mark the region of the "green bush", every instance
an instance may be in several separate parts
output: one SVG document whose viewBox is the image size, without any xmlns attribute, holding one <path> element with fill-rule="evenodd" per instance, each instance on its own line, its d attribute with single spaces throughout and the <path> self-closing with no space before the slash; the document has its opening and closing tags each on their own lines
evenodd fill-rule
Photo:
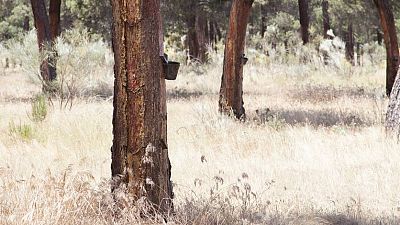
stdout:
<svg viewBox="0 0 400 225">
<path fill-rule="evenodd" d="M 35 135 L 34 134 L 34 129 L 31 125 L 27 124 L 23 124 L 20 122 L 17 126 L 13 121 L 9 123 L 9 132 L 11 136 L 22 139 L 24 141 L 29 141 L 33 139 Z"/>
<path fill-rule="evenodd" d="M 35 122 L 42 122 L 46 117 L 48 112 L 47 107 L 47 103 L 45 95 L 38 95 L 33 101 L 31 105 L 32 106 L 31 119 Z"/>
</svg>

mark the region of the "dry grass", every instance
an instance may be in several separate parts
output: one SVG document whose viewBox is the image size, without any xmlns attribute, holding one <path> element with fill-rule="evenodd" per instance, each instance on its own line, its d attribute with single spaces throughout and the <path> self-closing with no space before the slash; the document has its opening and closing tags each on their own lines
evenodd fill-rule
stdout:
<svg viewBox="0 0 400 225">
<path fill-rule="evenodd" d="M 169 146 L 175 195 L 176 216 L 171 217 L 171 224 L 283 224 L 291 225 L 336 224 L 399 224 L 400 162 L 399 144 L 384 134 L 382 122 L 387 100 L 382 97 L 384 80 L 384 67 L 380 66 L 334 70 L 328 67 L 308 65 L 270 65 L 250 64 L 245 71 L 245 105 L 248 116 L 248 122 L 240 122 L 221 116 L 217 112 L 217 102 L 221 68 L 219 60 L 201 71 L 188 67 L 182 69 L 177 81 L 168 83 Z M 125 195 L 118 194 L 114 202 L 109 189 L 112 104 L 110 100 L 92 100 L 85 98 L 80 99 L 71 110 L 61 110 L 55 105 L 49 108 L 48 117 L 42 122 L 34 122 L 29 119 L 31 107 L 30 98 L 39 91 L 18 69 L 3 69 L 0 78 L 1 86 L 0 99 L 0 224 L 137 224 L 162 223 L 161 219 L 143 219 L 147 208 L 140 204 L 133 205 Z M 29 137 L 10 131 L 10 121 L 15 124 L 25 125 L 31 129 Z"/>
</svg>

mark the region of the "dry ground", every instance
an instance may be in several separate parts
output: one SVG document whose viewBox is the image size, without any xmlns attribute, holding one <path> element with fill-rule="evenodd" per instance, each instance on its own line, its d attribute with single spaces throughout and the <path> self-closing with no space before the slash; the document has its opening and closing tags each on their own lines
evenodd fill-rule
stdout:
<svg viewBox="0 0 400 225">
<path fill-rule="evenodd" d="M 168 124 L 169 146 L 175 195 L 176 215 L 173 220 L 178 224 L 379 224 L 400 224 L 400 160 L 399 143 L 385 135 L 382 124 L 387 100 L 383 97 L 384 67 L 350 68 L 339 72 L 329 68 L 305 66 L 263 66 L 250 64 L 245 71 L 245 107 L 248 115 L 246 123 L 220 116 L 217 112 L 218 91 L 221 72 L 219 66 L 212 65 L 200 72 L 184 67 L 176 82 L 168 82 Z M 39 91 L 20 70 L 2 70 L 0 81 L 0 224 L 114 224 L 145 223 L 134 213 L 123 211 L 122 216 L 111 217 L 115 213 L 109 192 L 111 131 L 112 103 L 109 99 L 79 99 L 71 110 L 60 110 L 55 100 L 44 122 L 34 122 L 29 119 L 31 108 L 31 97 Z M 30 126 L 29 134 L 25 136 L 10 130 L 12 124 Z"/>
</svg>

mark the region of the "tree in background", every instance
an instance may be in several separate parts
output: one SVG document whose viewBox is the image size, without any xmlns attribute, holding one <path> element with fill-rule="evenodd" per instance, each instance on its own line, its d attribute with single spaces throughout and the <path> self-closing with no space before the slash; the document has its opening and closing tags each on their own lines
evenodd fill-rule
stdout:
<svg viewBox="0 0 400 225">
<path fill-rule="evenodd" d="M 35 27 L 37 31 L 37 36 L 39 49 L 40 53 L 46 56 L 43 60 L 40 66 L 40 73 L 43 80 L 44 87 L 44 91 L 50 91 L 51 86 L 51 82 L 55 80 L 57 76 L 56 71 L 56 53 L 54 47 L 55 40 L 59 34 L 60 26 L 60 12 L 61 0 L 54 0 L 50 1 L 50 5 L 49 16 L 47 13 L 46 5 L 44 0 L 31 0 L 31 3 L 34 20 Z"/>
<path fill-rule="evenodd" d="M 348 27 L 345 37 L 345 55 L 348 62 L 350 62 L 350 64 L 354 66 L 355 65 L 354 48 L 354 40 L 353 25 L 351 21 L 348 22 Z"/>
<path fill-rule="evenodd" d="M 229 115 L 232 113 L 236 118 L 240 119 L 245 116 L 245 110 L 243 104 L 243 66 L 246 61 L 244 53 L 245 42 L 247 23 L 254 0 L 234 0 L 232 4 L 229 25 L 225 46 L 223 73 L 221 83 L 219 103 L 219 112 Z"/>
<path fill-rule="evenodd" d="M 135 200 L 144 199 L 158 210 L 165 213 L 172 211 L 172 185 L 170 180 L 171 170 L 168 154 L 168 148 L 163 135 L 163 120 L 164 114 L 161 109 L 165 103 L 166 99 L 161 97 L 166 95 L 162 83 L 164 78 L 162 61 L 160 57 L 160 35 L 161 31 L 160 0 L 150 0 L 129 1 L 125 4 L 121 4 L 121 1 L 112 0 L 113 28 L 114 74 L 115 78 L 114 87 L 113 139 L 112 152 L 112 175 L 116 182 L 112 188 L 116 190 L 120 187 L 125 187 L 127 191 Z"/>
<path fill-rule="evenodd" d="M 329 37 L 327 33 L 331 29 L 330 26 L 329 6 L 329 4 L 328 0 L 323 0 L 322 4 L 322 8 L 323 26 L 323 35 L 325 39 L 328 39 Z"/>
<path fill-rule="evenodd" d="M 309 12 L 308 14 L 309 9 L 308 0 L 298 0 L 299 10 L 300 21 L 301 29 L 301 34 L 303 42 L 304 45 L 308 43 L 309 41 Z"/>
<path fill-rule="evenodd" d="M 387 57 L 386 86 L 386 92 L 387 96 L 390 96 L 396 77 L 399 65 L 399 53 L 397 36 L 395 22 L 392 10 L 388 0 L 373 0 L 378 10 L 380 20 L 382 29 L 384 34 L 384 40 L 386 49 Z"/>
</svg>

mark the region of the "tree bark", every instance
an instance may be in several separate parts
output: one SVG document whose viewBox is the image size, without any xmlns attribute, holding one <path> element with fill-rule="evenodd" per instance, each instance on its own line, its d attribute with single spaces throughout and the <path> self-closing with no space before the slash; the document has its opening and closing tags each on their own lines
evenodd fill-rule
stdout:
<svg viewBox="0 0 400 225">
<path fill-rule="evenodd" d="M 399 52 L 397 36 L 395 22 L 394 18 L 393 13 L 388 0 L 374 0 L 374 2 L 377 7 L 380 19 L 381 26 L 384 34 L 384 40 L 386 49 L 387 57 L 386 85 L 386 92 L 387 96 L 390 96 L 394 82 L 395 82 L 399 64 Z"/>
<path fill-rule="evenodd" d="M 216 45 L 216 35 L 214 24 L 212 20 L 211 19 L 208 23 L 209 27 L 209 42 L 211 46 L 211 48 L 214 48 Z"/>
<path fill-rule="evenodd" d="M 383 37 L 381 32 L 379 28 L 376 29 L 377 35 L 377 41 L 379 45 L 382 45 Z"/>
<path fill-rule="evenodd" d="M 31 0 L 32 12 L 33 12 L 35 28 L 36 28 L 38 41 L 39 51 L 42 54 L 46 54 L 49 56 L 43 60 L 40 66 L 40 73 L 44 82 L 44 86 L 43 89 L 48 92 L 50 87 L 50 82 L 55 80 L 57 75 L 56 74 L 56 67 L 54 63 L 55 61 L 56 54 L 50 54 L 53 50 L 52 34 L 50 28 L 50 23 L 49 18 L 47 14 L 46 6 L 44 0 Z"/>
<path fill-rule="evenodd" d="M 309 23 L 308 4 L 308 0 L 298 0 L 299 10 L 300 19 L 301 31 L 303 43 L 304 45 L 308 43 L 309 41 Z"/>
<path fill-rule="evenodd" d="M 190 6 L 192 11 L 194 8 L 194 13 L 189 15 L 187 18 L 187 22 L 188 34 L 187 34 L 189 50 L 189 60 L 194 60 L 203 63 L 207 60 L 206 56 L 207 50 L 206 44 L 207 40 L 206 33 L 207 20 L 206 19 L 203 11 L 201 8 L 200 3 L 194 1 Z"/>
<path fill-rule="evenodd" d="M 400 83 L 399 74 L 397 74 L 397 77 L 394 84 L 393 89 L 390 96 L 388 108 L 386 115 L 386 121 L 385 125 L 386 129 L 386 132 L 390 134 L 395 134 L 399 139 L 400 135 Z"/>
<path fill-rule="evenodd" d="M 261 32 L 261 37 L 264 37 L 265 33 L 267 29 L 267 6 L 263 4 L 261 4 Z"/>
<path fill-rule="evenodd" d="M 52 42 L 54 42 L 59 35 L 60 29 L 60 22 L 61 4 L 61 0 L 50 0 L 49 13 L 50 32 L 50 34 Z"/>
<path fill-rule="evenodd" d="M 29 31 L 30 29 L 29 20 L 30 22 L 29 16 L 25 16 L 24 19 L 23 27 L 24 31 Z"/>
<path fill-rule="evenodd" d="M 252 5 L 254 1 L 252 0 L 234 0 L 231 8 L 229 26 L 225 47 L 223 72 L 220 91 L 219 106 L 219 112 L 229 115 L 233 114 L 236 118 L 240 119 L 245 117 L 245 110 L 243 104 L 243 61 L 245 42 L 247 23 L 249 18 Z"/>
<path fill-rule="evenodd" d="M 362 66 L 362 47 L 360 42 L 357 42 L 357 48 L 356 46 L 357 56 L 357 64 L 358 66 Z"/>
<path fill-rule="evenodd" d="M 324 0 L 322 3 L 322 7 L 323 21 L 323 30 L 324 34 L 323 34 L 325 39 L 328 39 L 329 37 L 327 33 L 331 28 L 330 27 L 329 7 L 329 3 L 328 0 Z"/>
<path fill-rule="evenodd" d="M 354 42 L 353 27 L 352 22 L 349 22 L 348 27 L 346 34 L 346 41 L 345 46 L 346 54 L 346 58 L 353 66 L 355 65 L 354 54 Z"/>
<path fill-rule="evenodd" d="M 196 13 L 196 22 L 195 27 L 196 35 L 198 43 L 199 50 L 198 54 L 196 58 L 202 63 L 205 63 L 207 60 L 207 35 L 206 33 L 207 21 L 205 17 L 206 16 L 203 11 L 199 6 Z"/>
<path fill-rule="evenodd" d="M 112 0 L 113 22 L 113 46 L 115 63 L 114 68 L 115 77 L 114 90 L 113 137 L 111 174 L 116 180 L 112 190 L 118 189 L 121 185 L 126 187 L 128 192 L 135 200 L 144 199 L 162 213 L 169 213 L 172 209 L 172 185 L 170 180 L 171 168 L 168 156 L 168 149 L 166 141 L 166 114 L 165 85 L 162 62 L 159 56 L 162 52 L 160 48 L 162 48 L 160 34 L 161 24 L 160 17 L 160 0 L 149 0 L 127 1 Z"/>
</svg>

